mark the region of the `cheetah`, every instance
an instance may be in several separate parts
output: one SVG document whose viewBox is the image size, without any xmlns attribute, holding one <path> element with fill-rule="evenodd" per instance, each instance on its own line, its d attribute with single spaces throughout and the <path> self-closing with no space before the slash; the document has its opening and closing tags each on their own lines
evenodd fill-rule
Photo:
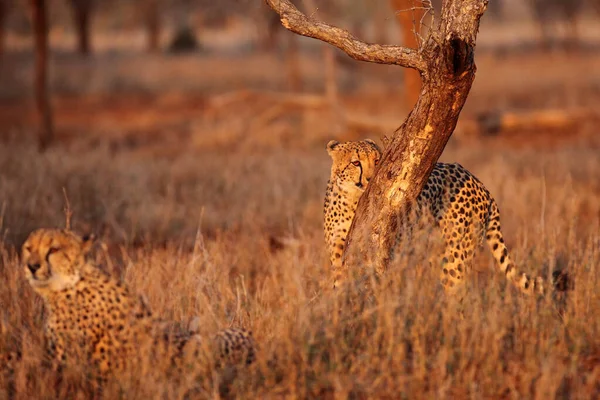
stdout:
<svg viewBox="0 0 600 400">
<path fill-rule="evenodd" d="M 441 281 L 446 292 L 454 292 L 463 286 L 465 276 L 468 272 L 475 252 L 485 239 L 499 268 L 506 277 L 523 292 L 543 294 L 544 290 L 542 278 L 533 279 L 524 273 L 519 273 L 510 257 L 501 232 L 499 209 L 491 194 L 479 180 L 459 164 L 437 163 L 417 200 L 416 212 L 418 216 L 427 211 L 441 230 L 445 249 L 441 262 Z M 333 140 L 327 144 L 327 151 L 332 160 L 331 174 L 328 183 L 324 203 L 324 232 L 334 276 L 333 288 L 338 286 L 343 275 L 342 258 L 347 236 L 360 198 L 370 180 L 374 175 L 382 153 L 376 143 L 370 139 L 343 143 Z"/>
<path fill-rule="evenodd" d="M 133 295 L 125 285 L 101 270 L 88 257 L 94 238 L 82 237 L 69 230 L 51 229 L 40 229 L 31 233 L 22 247 L 22 259 L 25 276 L 31 287 L 43 299 L 47 314 L 44 330 L 46 350 L 53 367 L 60 369 L 65 363 L 82 360 L 91 366 L 103 378 L 123 371 L 146 349 L 151 349 L 153 357 L 170 357 L 173 362 L 190 354 L 199 355 L 202 341 L 198 334 L 169 328 L 173 324 L 154 317 L 150 308 L 141 297 Z M 214 359 L 225 364 L 244 361 L 249 364 L 255 359 L 255 342 L 250 331 L 230 328 L 221 332 L 216 336 L 214 346 Z"/>
</svg>

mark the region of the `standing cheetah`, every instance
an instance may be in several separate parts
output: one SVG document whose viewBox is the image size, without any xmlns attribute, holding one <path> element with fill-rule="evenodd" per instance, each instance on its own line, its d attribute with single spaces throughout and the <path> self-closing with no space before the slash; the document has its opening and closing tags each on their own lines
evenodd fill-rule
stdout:
<svg viewBox="0 0 600 400">
<path fill-rule="evenodd" d="M 45 335 L 48 352 L 56 368 L 74 359 L 88 362 L 103 376 L 122 371 L 148 348 L 158 358 L 169 356 L 175 363 L 185 355 L 200 355 L 201 336 L 190 332 L 178 332 L 165 328 L 169 324 L 155 318 L 149 308 L 141 298 L 131 294 L 127 287 L 102 271 L 86 258 L 92 244 L 92 239 L 82 238 L 69 230 L 39 229 L 31 233 L 22 247 L 22 258 L 25 276 L 35 292 L 43 298 L 48 313 L 45 325 Z M 254 343 L 250 332 L 242 329 L 228 329 L 219 333 L 215 339 L 215 357 L 219 362 L 254 361 Z"/>
<path fill-rule="evenodd" d="M 514 284 L 525 293 L 544 293 L 542 278 L 532 279 L 524 273 L 519 273 L 509 256 L 500 228 L 500 215 L 495 200 L 481 182 L 459 164 L 437 163 L 417 200 L 416 211 L 429 212 L 441 230 L 445 245 L 445 250 L 441 264 L 441 281 L 446 291 L 452 291 L 462 286 L 475 252 L 485 239 L 502 273 Z M 338 286 L 343 274 L 342 259 L 346 238 L 352 222 L 359 199 L 374 174 L 381 155 L 380 148 L 371 140 L 342 143 L 333 140 L 328 143 L 327 150 L 333 162 L 324 202 L 324 228 L 325 238 L 334 272 L 334 287 Z"/>
</svg>

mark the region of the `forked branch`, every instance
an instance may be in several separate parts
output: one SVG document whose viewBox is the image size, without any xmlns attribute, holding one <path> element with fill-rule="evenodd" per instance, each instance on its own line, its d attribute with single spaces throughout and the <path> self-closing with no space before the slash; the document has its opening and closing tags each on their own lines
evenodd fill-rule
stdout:
<svg viewBox="0 0 600 400">
<path fill-rule="evenodd" d="M 319 21 L 307 16 L 299 10 L 288 0 L 264 0 L 272 9 L 279 14 L 282 25 L 287 29 L 300 35 L 317 39 L 329 43 L 345 52 L 350 57 L 357 60 L 383 64 L 392 64 L 417 70 L 422 74 L 426 72 L 426 64 L 420 53 L 416 50 L 400 46 L 373 44 L 364 42 L 356 38 L 346 30 Z"/>
<path fill-rule="evenodd" d="M 358 203 L 353 221 L 348 233 L 341 261 L 343 272 L 359 272 L 366 268 L 375 270 L 378 274 L 385 271 L 393 254 L 398 237 L 410 211 L 453 132 L 475 77 L 476 67 L 474 59 L 475 40 L 478 32 L 480 19 L 486 8 L 488 0 L 443 0 L 440 23 L 427 37 L 417 50 L 400 47 L 369 44 L 359 41 L 346 31 L 309 18 L 294 7 L 289 0 L 265 0 L 279 15 L 284 26 L 293 32 L 327 42 L 339 48 L 355 59 L 386 64 L 393 64 L 418 70 L 422 79 L 422 86 L 416 104 L 402 125 L 394 133 L 374 175 Z"/>
</svg>

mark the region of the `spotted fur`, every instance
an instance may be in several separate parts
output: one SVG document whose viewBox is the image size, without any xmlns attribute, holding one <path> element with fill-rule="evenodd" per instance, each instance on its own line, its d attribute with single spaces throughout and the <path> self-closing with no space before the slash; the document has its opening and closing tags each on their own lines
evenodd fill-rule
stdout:
<svg viewBox="0 0 600 400">
<path fill-rule="evenodd" d="M 462 166 L 458 164 L 437 163 L 417 200 L 417 214 L 429 213 L 440 228 L 445 245 L 440 268 L 441 281 L 446 291 L 453 291 L 463 285 L 465 277 L 469 272 L 475 252 L 485 240 L 501 272 L 522 291 L 528 293 L 544 293 L 542 278 L 533 279 L 524 273 L 520 273 L 511 259 L 501 232 L 500 215 L 497 205 L 490 193 L 481 182 Z M 327 150 L 333 161 L 324 204 L 324 230 L 334 274 L 334 287 L 338 286 L 343 274 L 341 259 L 345 247 L 347 235 L 359 200 L 375 170 L 382 153 L 372 140 L 366 140 L 343 143 L 335 141 L 328 142 Z"/>
<path fill-rule="evenodd" d="M 155 318 L 149 307 L 140 297 L 133 295 L 125 285 L 97 268 L 87 257 L 92 244 L 92 239 L 83 238 L 68 230 L 40 229 L 32 232 L 22 247 L 23 272 L 34 291 L 43 298 L 47 312 L 45 324 L 45 335 L 48 354 L 55 367 L 59 368 L 67 362 L 87 362 L 103 376 L 122 371 L 139 355 L 142 349 L 150 349 L 155 357 L 170 357 L 174 360 L 186 354 L 200 354 L 201 338 L 197 333 L 182 330 L 176 331 L 165 328 L 174 324 Z M 233 361 L 251 363 L 254 359 L 254 343 L 251 332 L 241 329 L 226 329 L 217 335 L 214 347 L 216 359 L 227 364 Z"/>
</svg>

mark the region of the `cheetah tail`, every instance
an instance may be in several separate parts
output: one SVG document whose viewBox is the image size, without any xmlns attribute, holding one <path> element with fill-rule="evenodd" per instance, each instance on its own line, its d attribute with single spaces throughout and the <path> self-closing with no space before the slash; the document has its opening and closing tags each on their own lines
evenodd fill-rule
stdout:
<svg viewBox="0 0 600 400">
<path fill-rule="evenodd" d="M 527 294 L 531 294 L 535 293 L 544 294 L 544 289 L 543 280 L 540 276 L 534 279 L 525 273 L 520 273 L 515 265 L 511 260 L 501 232 L 500 219 L 499 211 L 496 203 L 492 200 L 490 207 L 489 220 L 486 229 L 486 240 L 491 251 L 496 261 L 498 266 L 505 276 L 510 281 L 523 292 Z"/>
</svg>

